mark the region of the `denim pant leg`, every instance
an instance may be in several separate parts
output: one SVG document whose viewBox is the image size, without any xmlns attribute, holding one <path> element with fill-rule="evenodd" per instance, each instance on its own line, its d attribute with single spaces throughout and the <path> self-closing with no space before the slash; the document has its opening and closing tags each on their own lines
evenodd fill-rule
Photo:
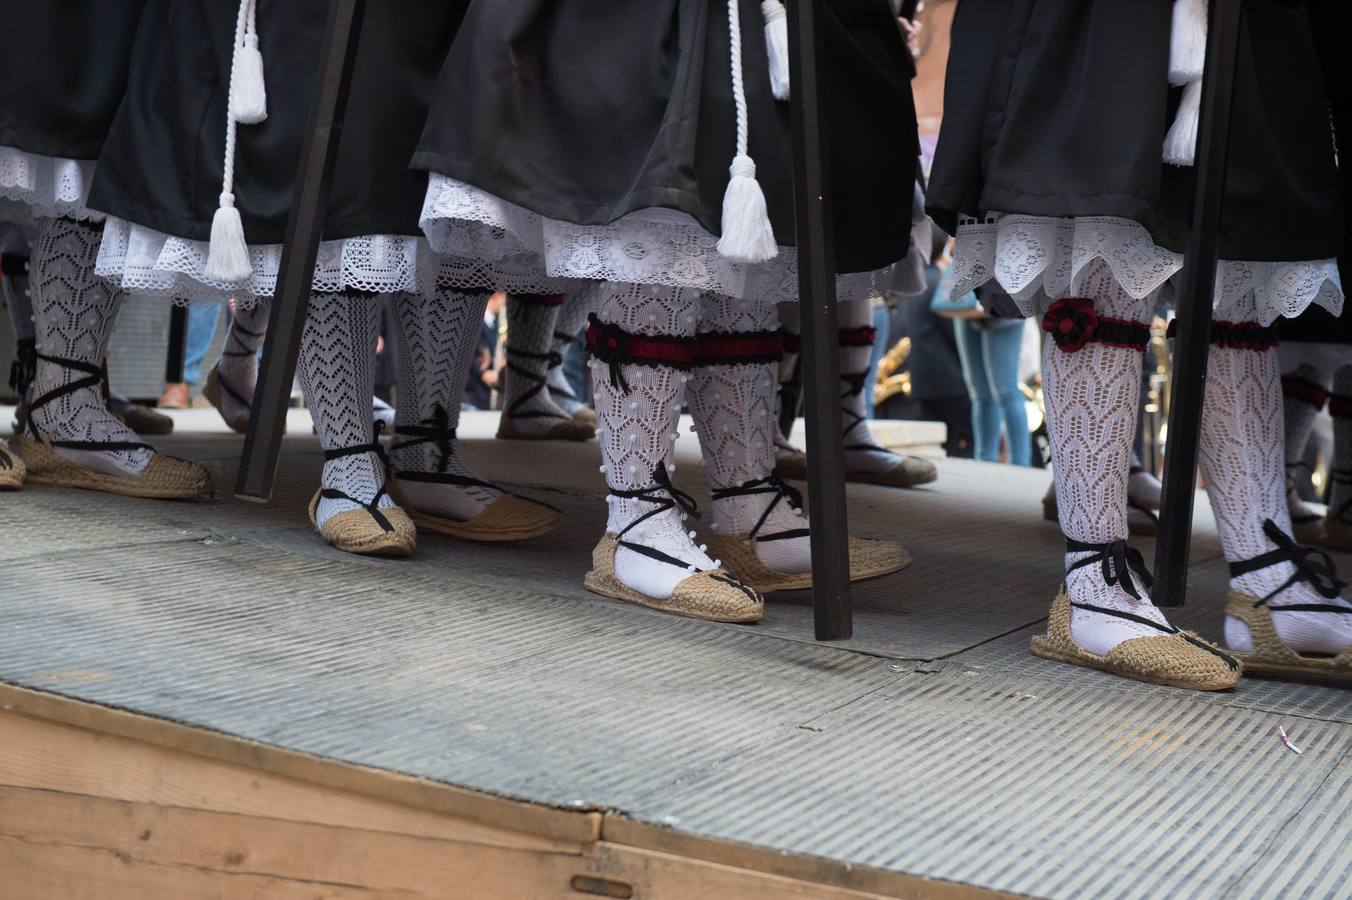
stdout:
<svg viewBox="0 0 1352 900">
<path fill-rule="evenodd" d="M 216 302 L 195 302 L 189 307 L 187 332 L 185 344 L 183 374 L 183 380 L 194 387 L 202 385 L 201 365 L 214 337 L 217 326 L 222 314 L 223 304 Z"/>
</svg>

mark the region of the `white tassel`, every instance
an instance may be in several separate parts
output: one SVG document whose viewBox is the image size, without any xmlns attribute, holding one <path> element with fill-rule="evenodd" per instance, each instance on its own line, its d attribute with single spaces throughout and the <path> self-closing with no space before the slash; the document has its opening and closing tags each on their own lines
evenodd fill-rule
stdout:
<svg viewBox="0 0 1352 900">
<path fill-rule="evenodd" d="M 765 33 L 770 79 L 773 95 L 777 100 L 789 100 L 791 95 L 790 86 L 787 13 L 781 0 L 763 0 L 761 5 L 765 26 Z"/>
<path fill-rule="evenodd" d="M 736 153 L 730 168 L 730 178 L 723 201 L 722 234 L 717 246 L 720 255 L 736 263 L 752 264 L 765 262 L 777 256 L 778 248 L 769 218 L 764 194 L 756 178 L 756 167 L 749 153 L 749 130 L 742 61 L 740 12 L 738 0 L 728 0 L 732 92 L 736 116 Z"/>
<path fill-rule="evenodd" d="M 1178 86 L 1198 81 L 1202 78 L 1206 52 L 1207 36 L 1207 11 L 1206 0 L 1175 0 L 1173 7 L 1169 68 L 1169 83 Z"/>
<path fill-rule="evenodd" d="M 208 256 L 203 272 L 205 278 L 219 283 L 236 284 L 247 280 L 253 273 L 249 252 L 240 215 L 234 204 L 234 194 L 224 193 L 220 195 L 220 205 L 213 217 Z"/>
<path fill-rule="evenodd" d="M 258 35 L 246 33 L 243 45 L 237 48 L 231 88 L 232 92 L 230 104 L 236 121 L 242 124 L 256 124 L 267 119 L 267 109 L 263 62 L 258 46 Z"/>
<path fill-rule="evenodd" d="M 739 154 L 733 161 L 730 171 L 731 176 L 723 202 L 722 235 L 717 246 L 720 255 L 736 263 L 761 263 L 777 257 L 778 249 L 772 226 L 768 218 L 767 204 L 762 190 L 755 176 L 755 164 L 749 156 Z"/>
<path fill-rule="evenodd" d="M 1168 164 L 1179 166 L 1190 166 L 1194 165 L 1199 118 L 1202 82 L 1196 81 L 1186 85 L 1174 122 L 1165 138 L 1163 154 L 1163 161 Z"/>
</svg>

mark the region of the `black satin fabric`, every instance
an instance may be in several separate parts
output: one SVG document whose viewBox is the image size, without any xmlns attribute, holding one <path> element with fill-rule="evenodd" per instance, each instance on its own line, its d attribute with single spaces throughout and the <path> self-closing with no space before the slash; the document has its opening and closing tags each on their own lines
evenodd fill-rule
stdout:
<svg viewBox="0 0 1352 900">
<path fill-rule="evenodd" d="M 721 208 L 736 144 L 727 11 L 724 0 L 473 0 L 442 74 L 413 166 L 452 176 L 547 217 L 582 224 L 606 224 L 636 210 L 658 206 L 686 212 L 712 233 L 720 233 Z M 905 255 L 917 144 L 914 108 L 907 78 L 909 58 L 886 0 L 827 0 L 822 18 L 824 103 L 834 194 L 838 271 L 879 269 Z M 789 106 L 774 100 L 769 83 L 763 20 L 759 0 L 743 0 L 740 7 L 745 88 L 749 114 L 750 149 L 779 244 L 795 244 Z"/>
<path fill-rule="evenodd" d="M 229 76 L 237 5 L 223 0 L 148 0 L 147 16 L 158 25 L 141 30 L 124 105 L 118 113 L 97 166 L 89 207 L 174 235 L 206 241 L 221 189 Z M 419 234 L 418 218 L 425 192 L 426 175 L 407 168 L 425 118 L 435 79 L 468 0 L 430 3 L 422 0 L 372 0 L 366 8 L 323 233 L 325 240 L 372 234 Z M 269 116 L 260 125 L 239 125 L 234 192 L 250 244 L 282 242 L 306 124 L 318 86 L 318 63 L 328 6 L 327 0 L 260 0 L 257 14 L 259 42 L 264 61 Z"/>
<path fill-rule="evenodd" d="M 1116 216 L 1138 220 L 1161 246 L 1182 251 L 1196 169 L 1163 165 L 1161 149 L 1181 92 L 1166 84 L 1173 0 L 960 0 L 955 17 L 945 96 L 945 114 L 928 191 L 928 210 L 943 229 L 953 231 L 958 214 L 980 215 L 990 211 L 1052 216 Z M 1222 257 L 1251 260 L 1303 260 L 1337 257 L 1345 244 L 1344 182 L 1335 162 L 1327 92 L 1308 4 L 1245 0 L 1220 244 Z"/>
<path fill-rule="evenodd" d="M 0 0 L 0 145 L 46 156 L 89 161 L 97 157 L 124 92 L 136 29 L 141 18 L 143 2 L 133 0 Z"/>
</svg>

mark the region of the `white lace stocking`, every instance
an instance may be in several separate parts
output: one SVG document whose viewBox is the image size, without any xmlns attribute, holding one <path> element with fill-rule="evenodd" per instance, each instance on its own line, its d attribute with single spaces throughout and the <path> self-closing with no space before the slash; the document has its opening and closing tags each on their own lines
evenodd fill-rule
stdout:
<svg viewBox="0 0 1352 900">
<path fill-rule="evenodd" d="M 776 421 L 776 362 L 748 364 L 696 366 L 691 373 L 687 398 L 701 446 L 711 491 L 735 487 L 770 476 L 774 466 Z M 787 498 L 772 494 L 753 494 L 713 500 L 711 529 L 723 535 L 747 536 L 773 502 L 773 507 L 758 533 L 765 536 L 809 527 L 805 516 L 795 512 Z M 707 293 L 702 300 L 698 333 L 772 332 L 779 326 L 776 307 Z M 782 572 L 810 571 L 810 540 L 806 537 L 756 543 L 757 555 L 770 569 Z"/>
<path fill-rule="evenodd" d="M 254 395 L 258 371 L 258 351 L 265 339 L 269 321 L 270 301 L 260 297 L 257 302 L 245 308 L 242 304 L 236 307 L 218 365 L 219 378 L 234 391 L 251 402 Z M 229 419 L 249 410 L 228 390 L 221 390 L 221 400 L 224 415 Z"/>
<path fill-rule="evenodd" d="M 1282 405 L 1284 425 L 1283 430 L 1287 500 L 1290 517 L 1294 520 L 1316 521 L 1319 515 L 1302 501 L 1297 491 L 1296 479 L 1303 465 L 1304 452 L 1319 411 L 1313 404 L 1299 396 L 1289 397 L 1284 396 Z M 1283 379 L 1289 378 L 1320 387 L 1327 392 L 1331 387 L 1332 373 L 1300 358 L 1299 344 L 1291 344 L 1292 351 L 1284 345 L 1278 358 L 1283 364 Z"/>
<path fill-rule="evenodd" d="M 877 443 L 869 429 L 864 392 L 872 390 L 873 385 L 864 383 L 859 390 L 855 389 L 856 382 L 868 372 L 873 348 L 866 346 L 848 346 L 842 343 L 839 348 L 842 383 L 842 401 L 843 423 L 847 431 L 845 457 L 847 468 L 875 472 L 890 470 L 898 464 L 898 455 Z M 839 326 L 842 330 L 872 326 L 872 304 L 867 299 L 839 302 Z"/>
<path fill-rule="evenodd" d="M 399 368 L 398 401 L 391 458 L 395 473 L 438 473 L 478 479 L 462 457 L 457 439 L 416 441 L 420 435 L 399 434 L 399 428 L 456 428 L 460 419 L 461 401 L 489 294 L 438 289 L 434 295 L 400 294 L 394 303 L 399 333 Z M 399 479 L 399 487 L 420 511 L 461 521 L 471 520 L 502 493 L 489 487 Z"/>
<path fill-rule="evenodd" d="M 511 416 L 517 429 L 532 434 L 544 434 L 571 415 L 554 402 L 547 387 L 551 349 L 560 306 L 530 301 L 519 294 L 509 297 L 507 308 L 507 367 L 503 403 L 503 415 Z"/>
<path fill-rule="evenodd" d="M 673 449 L 688 376 L 671 366 L 624 363 L 619 370 L 629 390 L 612 383 L 610 365 L 594 358 L 590 364 L 604 472 L 611 490 L 630 491 L 653 487 L 657 468 L 674 473 Z M 651 548 L 690 564 L 685 570 L 621 547 L 615 555 L 615 575 L 626 585 L 649 596 L 665 599 L 691 571 L 715 568 L 718 564 L 695 545 L 679 506 L 646 519 L 625 533 L 623 540 Z M 608 284 L 597 317 L 630 333 L 672 336 L 694 336 L 699 306 L 699 292 L 660 286 Z M 618 534 L 658 506 L 653 502 L 611 495 L 607 498 L 609 506 L 607 531 Z"/>
<path fill-rule="evenodd" d="M 301 345 L 300 376 L 306 402 L 317 428 L 322 448 L 326 451 L 373 443 L 374 435 L 371 400 L 374 389 L 374 362 L 379 330 L 380 310 L 374 298 L 344 294 L 313 294 L 310 300 Z M 318 505 L 317 523 L 322 527 L 330 516 L 368 504 L 385 483 L 384 466 L 376 452 L 367 452 L 325 461 L 322 478 L 323 488 L 341 491 L 361 503 L 339 498 L 323 498 Z M 383 508 L 396 505 L 386 493 L 377 504 Z"/>
<path fill-rule="evenodd" d="M 778 426 L 783 404 L 782 385 L 791 380 L 799 359 L 799 352 L 786 350 L 782 354 L 777 373 L 777 382 L 782 387 L 777 387 L 776 412 L 775 447 L 776 459 L 802 452 L 790 442 L 789 437 Z M 801 333 L 800 304 L 796 302 L 783 302 L 776 305 L 779 316 L 781 331 L 788 337 L 799 338 Z"/>
<path fill-rule="evenodd" d="M 559 309 L 550 350 L 560 361 L 578 341 L 592 307 L 596 294 L 588 289 L 570 293 Z M 554 403 L 571 416 L 586 405 L 575 395 L 561 363 L 548 368 L 548 390 Z"/>
<path fill-rule="evenodd" d="M 102 368 L 118 312 L 125 295 L 94 275 L 93 267 L 101 237 L 98 228 L 68 219 L 40 218 L 31 261 L 31 284 L 37 352 L 48 357 L 66 358 Z M 107 410 L 99 385 L 68 393 L 32 411 L 31 423 L 43 435 L 55 441 L 140 442 L 140 438 Z M 154 453 L 146 449 L 108 451 L 74 450 L 57 447 L 57 453 L 95 471 L 116 476 L 136 476 L 146 467 Z M 38 359 L 32 393 L 34 399 L 65 385 L 88 378 L 92 374 Z"/>
<path fill-rule="evenodd" d="M 1254 558 L 1275 548 L 1264 532 L 1263 521 L 1270 520 L 1288 536 L 1292 530 L 1287 505 L 1284 472 L 1282 397 L 1277 353 L 1212 347 L 1209 357 L 1200 444 L 1201 467 L 1226 558 L 1232 562 Z M 1272 618 L 1279 638 L 1297 652 L 1338 653 L 1352 642 L 1352 615 L 1310 612 L 1275 612 Z M 1296 571 L 1291 563 L 1281 563 L 1231 579 L 1231 587 L 1261 599 L 1277 589 Z M 1323 599 L 1310 584 L 1302 581 L 1281 591 L 1268 602 L 1275 611 L 1285 604 L 1341 602 Z M 1225 632 L 1227 644 L 1240 651 L 1253 647 L 1245 625 L 1227 616 Z"/>
<path fill-rule="evenodd" d="M 1065 352 L 1050 340 L 1044 342 L 1043 371 L 1048 430 L 1052 448 L 1055 486 L 1061 529 L 1067 538 L 1090 544 L 1110 543 L 1127 538 L 1127 487 L 1138 409 L 1142 354 L 1131 349 L 1091 342 L 1076 352 Z M 1148 599 L 1135 599 L 1119 584 L 1107 585 L 1098 564 L 1069 571 L 1071 565 L 1093 555 L 1086 551 L 1065 555 L 1067 588 L 1071 601 L 1116 610 L 1167 624 L 1163 615 Z M 1076 643 L 1093 654 L 1103 655 L 1124 640 L 1162 634 L 1150 626 L 1080 608 L 1071 609 L 1071 634 Z M 1101 315 L 1121 316 L 1127 297 L 1110 279 L 1098 279 L 1092 297 Z M 1145 598 L 1144 586 L 1137 584 L 1138 592 Z"/>
</svg>

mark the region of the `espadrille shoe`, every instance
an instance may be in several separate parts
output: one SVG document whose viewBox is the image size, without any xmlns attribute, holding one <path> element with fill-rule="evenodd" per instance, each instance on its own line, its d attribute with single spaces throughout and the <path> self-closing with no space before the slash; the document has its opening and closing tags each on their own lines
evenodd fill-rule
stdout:
<svg viewBox="0 0 1352 900">
<path fill-rule="evenodd" d="M 776 474 L 731 487 L 712 489 L 711 496 L 713 503 L 744 503 L 759 499 L 765 502 L 754 525 L 745 534 L 719 535 L 709 538 L 709 551 L 721 560 L 725 568 L 742 581 L 761 592 L 804 589 L 812 587 L 812 571 L 780 571 L 763 561 L 757 544 L 773 545 L 777 541 L 804 540 L 810 535 L 802 516 L 802 494 Z M 848 548 L 852 581 L 862 581 L 893 573 L 910 565 L 911 559 L 904 549 L 895 542 L 850 537 Z"/>
<path fill-rule="evenodd" d="M 450 473 L 418 473 L 396 472 L 396 481 L 387 486 L 390 494 L 418 528 L 465 540 L 484 542 L 511 542 L 525 540 L 546 534 L 557 529 L 562 513 L 554 507 L 512 494 L 490 483 Z M 486 506 L 474 518 L 462 521 L 421 511 L 397 484 L 398 479 L 465 485 L 471 484 L 500 491 L 500 495 Z"/>
<path fill-rule="evenodd" d="M 1273 566 L 1289 564 L 1295 571 L 1280 587 L 1261 598 L 1233 587 L 1228 594 L 1226 615 L 1243 623 L 1248 633 L 1250 647 L 1230 650 L 1243 661 L 1247 672 L 1261 676 L 1304 678 L 1352 683 L 1352 644 L 1333 655 L 1297 651 L 1280 638 L 1275 616 L 1298 614 L 1324 614 L 1346 623 L 1352 615 L 1352 605 L 1340 601 L 1340 591 L 1346 584 L 1339 580 L 1332 558 L 1324 551 L 1301 546 L 1269 519 L 1263 522 L 1264 533 L 1276 548 L 1255 557 L 1229 564 L 1231 577 L 1236 578 Z M 1318 597 L 1330 602 L 1300 602 L 1298 594 L 1294 602 L 1273 602 L 1277 596 L 1300 583 L 1306 583 Z M 1228 643 L 1238 643 L 1228 636 Z"/>
<path fill-rule="evenodd" d="M 1238 660 L 1191 633 L 1164 626 L 1143 617 L 1136 617 L 1104 607 L 1080 606 L 1098 613 L 1126 618 L 1159 630 L 1159 636 L 1133 638 L 1120 642 L 1104 655 L 1093 654 L 1076 644 L 1072 637 L 1070 624 L 1072 604 L 1064 586 L 1051 605 L 1047 634 L 1032 636 L 1031 649 L 1036 656 L 1103 671 L 1143 682 L 1204 691 L 1230 690 L 1237 685 L 1242 673 L 1242 666 Z"/>
<path fill-rule="evenodd" d="M 34 483 L 99 491 L 127 496 L 155 499 L 209 499 L 214 493 L 212 480 L 208 471 L 198 464 L 155 451 L 144 469 L 135 477 L 110 475 L 90 469 L 63 457 L 56 451 L 58 447 L 78 445 L 78 449 L 96 450 L 100 447 L 77 442 L 54 442 L 47 439 L 37 440 L 25 435 L 20 438 L 19 451 L 27 467 L 27 479 Z M 106 450 L 155 449 L 146 443 L 110 442 L 99 445 Z"/>
<path fill-rule="evenodd" d="M 23 486 L 26 472 L 26 466 L 22 458 L 16 453 L 11 450 L 4 440 L 0 440 L 0 490 L 7 491 L 19 490 Z"/>
<path fill-rule="evenodd" d="M 1336 656 L 1305 655 L 1292 650 L 1278 636 L 1273 618 L 1276 613 L 1301 611 L 1352 614 L 1352 609 L 1328 604 L 1299 604 L 1270 606 L 1259 599 L 1239 591 L 1231 590 L 1228 595 L 1226 614 L 1243 622 L 1247 628 L 1252 644 L 1251 651 L 1229 650 L 1243 662 L 1246 673 L 1251 675 L 1326 680 L 1352 685 L 1352 645 Z"/>
<path fill-rule="evenodd" d="M 169 416 L 156 410 L 131 401 L 123 396 L 113 393 L 108 398 L 107 404 L 110 412 L 133 431 L 142 436 L 161 436 L 171 434 L 174 429 L 174 420 Z"/>
<path fill-rule="evenodd" d="M 315 492 L 309 507 L 309 516 L 311 523 L 327 543 L 342 551 L 354 554 L 397 557 L 411 557 L 416 547 L 416 527 L 408 515 L 398 507 L 377 507 L 383 489 L 368 505 L 352 499 L 340 491 L 322 489 Z M 317 522 L 318 503 L 323 498 L 344 499 L 361 504 L 362 508 L 340 512 L 328 517 L 321 527 Z"/>
<path fill-rule="evenodd" d="M 1340 518 L 1330 515 L 1323 521 L 1318 540 L 1319 545 L 1338 551 L 1352 552 L 1352 524 Z"/>
<path fill-rule="evenodd" d="M 587 441 L 595 437 L 595 421 L 587 422 L 574 417 L 560 419 L 545 431 L 537 432 L 522 429 L 516 420 L 520 417 L 529 415 L 524 413 L 510 414 L 505 410 L 500 419 L 499 426 L 496 436 L 501 439 L 528 440 L 554 440 Z"/>
<path fill-rule="evenodd" d="M 571 414 L 573 422 L 582 427 L 591 429 L 592 435 L 594 436 L 598 420 L 595 410 L 587 406 L 581 406 Z"/>
<path fill-rule="evenodd" d="M 218 412 L 229 428 L 238 433 L 247 433 L 250 421 L 251 400 L 246 398 L 221 378 L 218 365 L 210 370 L 203 386 L 202 394 Z M 243 411 L 232 414 L 228 414 L 223 403 L 223 392 L 243 407 Z"/>
<path fill-rule="evenodd" d="M 919 457 L 904 455 L 870 446 L 859 445 L 845 449 L 866 450 L 874 452 L 885 452 L 896 459 L 889 468 L 873 470 L 850 464 L 848 456 L 846 462 L 846 480 L 855 483 L 865 483 L 896 487 L 912 487 L 934 482 L 938 477 L 937 467 L 929 460 Z M 782 455 L 776 460 L 774 472 L 781 477 L 807 481 L 807 458 L 804 453 Z"/>
<path fill-rule="evenodd" d="M 621 536 L 608 531 L 593 551 L 593 568 L 584 578 L 584 585 L 594 593 L 687 617 L 730 623 L 756 623 L 763 617 L 763 598 L 753 589 L 722 568 L 694 572 L 676 584 L 669 597 L 663 598 L 646 595 L 624 584 L 615 573 L 615 555 L 621 544 Z"/>
</svg>

